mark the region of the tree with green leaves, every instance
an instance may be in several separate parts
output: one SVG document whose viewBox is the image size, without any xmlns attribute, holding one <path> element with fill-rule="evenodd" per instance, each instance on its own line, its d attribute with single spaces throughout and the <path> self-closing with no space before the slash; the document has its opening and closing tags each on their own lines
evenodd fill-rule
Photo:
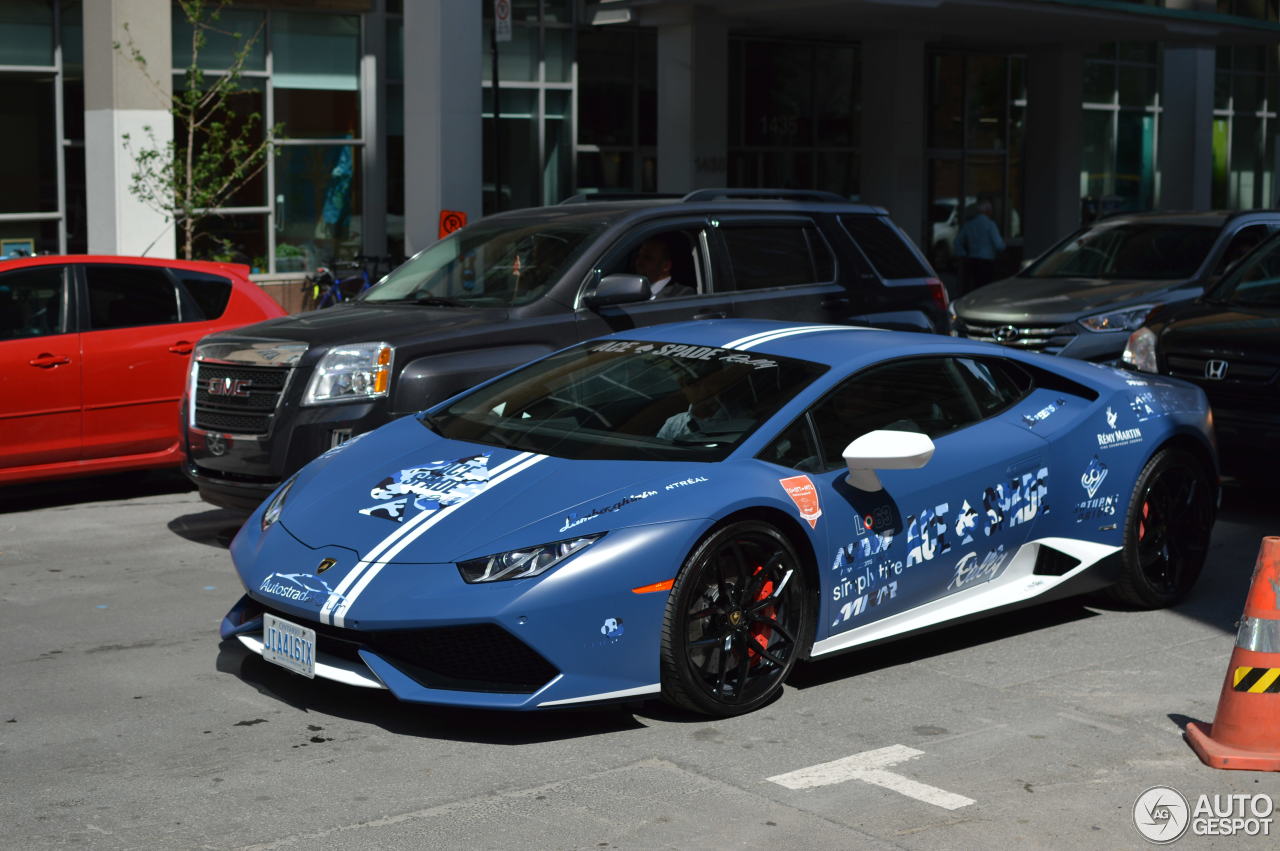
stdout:
<svg viewBox="0 0 1280 851">
<path fill-rule="evenodd" d="M 221 13 L 231 0 L 178 0 L 177 5 L 191 27 L 191 57 L 181 90 L 172 93 L 153 76 L 125 24 L 126 44 L 115 43 L 116 49 L 126 53 L 169 103 L 174 122 L 173 138 L 160 142 L 151 126 L 142 127 L 146 140 L 136 140 L 124 133 L 122 142 L 135 163 L 129 190 L 137 199 L 163 214 L 179 230 L 183 257 L 193 260 L 198 224 L 261 173 L 276 150 L 272 142 L 283 135 L 281 123 L 262 132 L 262 115 L 257 112 L 236 112 L 236 95 L 247 90 L 240 85 L 241 73 L 261 32 L 261 26 L 249 37 L 219 27 Z M 210 72 L 200 66 L 201 53 L 211 33 L 229 37 L 239 44 L 225 69 Z"/>
</svg>

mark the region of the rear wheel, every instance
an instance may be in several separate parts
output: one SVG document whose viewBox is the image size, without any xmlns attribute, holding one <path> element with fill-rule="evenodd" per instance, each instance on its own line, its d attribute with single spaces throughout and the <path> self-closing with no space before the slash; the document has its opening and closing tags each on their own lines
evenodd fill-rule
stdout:
<svg viewBox="0 0 1280 851">
<path fill-rule="evenodd" d="M 787 538 L 771 525 L 753 520 L 725 526 L 704 540 L 687 559 L 676 580 L 667 604 L 661 653 L 663 696 L 677 705 L 706 714 L 726 716 L 753 711 L 776 696 L 799 655 L 808 629 L 806 604 L 807 584 L 799 559 Z"/>
<path fill-rule="evenodd" d="M 1122 577 L 1112 589 L 1113 596 L 1123 603 L 1149 609 L 1168 607 L 1184 598 L 1196 581 L 1205 561 L 1215 510 L 1211 475 L 1195 456 L 1181 449 L 1163 449 L 1155 454 L 1139 475 L 1130 503 L 1125 526 Z"/>
</svg>

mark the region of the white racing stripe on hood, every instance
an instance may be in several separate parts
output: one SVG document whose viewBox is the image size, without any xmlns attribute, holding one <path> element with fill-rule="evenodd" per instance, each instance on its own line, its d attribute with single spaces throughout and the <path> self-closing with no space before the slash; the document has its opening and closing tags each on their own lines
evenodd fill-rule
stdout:
<svg viewBox="0 0 1280 851">
<path fill-rule="evenodd" d="M 754 343 L 777 334 L 787 334 L 812 330 L 821 330 L 831 328 L 830 324 L 817 326 L 794 326 L 790 328 L 773 329 L 748 335 L 723 344 L 722 348 L 732 349 Z"/>
<path fill-rule="evenodd" d="M 382 568 L 429 529 L 447 516 L 487 493 L 502 482 L 523 472 L 548 457 L 524 452 L 524 460 L 511 467 L 522 455 L 496 469 L 505 470 L 499 475 L 490 479 L 485 491 L 470 500 L 454 504 L 431 513 L 430 517 L 407 535 L 401 535 L 394 544 L 381 550 L 375 561 L 372 556 L 364 560 L 365 568 L 361 571 L 353 570 L 352 574 L 361 573 L 349 594 L 344 597 L 338 592 L 329 600 L 338 604 L 331 609 L 331 624 L 340 627 L 345 626 L 345 615 L 360 595 L 378 574 Z"/>
<path fill-rule="evenodd" d="M 413 533 L 425 523 L 439 516 L 441 512 L 438 510 L 421 512 L 385 538 L 353 567 L 334 590 L 320 611 L 321 623 L 331 623 L 329 616 L 342 600 L 346 592 L 360 577 L 361 573 L 378 560 L 381 555 L 405 536 Z M 502 473 L 534 457 L 534 453 L 524 452 L 495 467 L 491 472 L 491 484 L 497 482 L 492 477 Z"/>
</svg>

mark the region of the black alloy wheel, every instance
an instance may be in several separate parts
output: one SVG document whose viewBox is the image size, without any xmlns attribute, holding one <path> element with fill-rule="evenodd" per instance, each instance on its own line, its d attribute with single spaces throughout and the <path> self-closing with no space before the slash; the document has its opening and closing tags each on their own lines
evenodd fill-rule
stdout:
<svg viewBox="0 0 1280 851">
<path fill-rule="evenodd" d="M 774 527 L 763 522 L 747 521 L 731 524 L 709 535 L 691 554 L 680 571 L 667 604 L 661 652 L 663 695 L 671 702 L 695 712 L 727 717 L 752 711 L 776 697 L 809 637 L 807 582 L 800 560 L 787 538 Z"/>
<path fill-rule="evenodd" d="M 1209 473 L 1194 455 L 1179 449 L 1162 449 L 1151 458 L 1138 477 L 1129 506 L 1125 524 L 1122 576 L 1112 590 L 1113 596 L 1123 603 L 1146 609 L 1162 608 L 1175 604 L 1187 595 L 1203 568 L 1215 513 L 1214 486 Z"/>
</svg>

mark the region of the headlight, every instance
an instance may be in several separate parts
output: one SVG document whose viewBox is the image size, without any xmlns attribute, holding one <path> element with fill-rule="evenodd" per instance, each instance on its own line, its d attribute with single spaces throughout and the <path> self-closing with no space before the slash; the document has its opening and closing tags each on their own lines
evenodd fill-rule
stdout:
<svg viewBox="0 0 1280 851">
<path fill-rule="evenodd" d="M 601 533 L 503 553 L 462 562 L 457 565 L 463 579 L 469 583 L 489 582 L 533 577 L 540 575 L 575 553 L 583 549 L 599 538 Z"/>
<path fill-rule="evenodd" d="M 393 347 L 383 342 L 369 342 L 334 347 L 322 357 L 312 376 L 303 401 L 305 405 L 332 402 L 355 401 L 387 396 L 389 388 L 393 351 Z"/>
<path fill-rule="evenodd" d="M 1120 310 L 1088 316 L 1078 320 L 1080 325 L 1092 332 L 1132 331 L 1142 326 L 1147 316 L 1155 305 L 1141 305 Z"/>
<path fill-rule="evenodd" d="M 261 522 L 261 527 L 264 532 L 271 526 L 275 524 L 279 519 L 288 496 L 297 478 L 297 474 L 291 477 L 281 486 L 277 490 L 270 500 L 263 514 Z"/>
<path fill-rule="evenodd" d="M 1132 333 L 1129 338 L 1122 356 L 1122 361 L 1143 372 L 1156 373 L 1158 369 L 1156 361 L 1156 335 L 1150 328 L 1142 327 Z"/>
</svg>

